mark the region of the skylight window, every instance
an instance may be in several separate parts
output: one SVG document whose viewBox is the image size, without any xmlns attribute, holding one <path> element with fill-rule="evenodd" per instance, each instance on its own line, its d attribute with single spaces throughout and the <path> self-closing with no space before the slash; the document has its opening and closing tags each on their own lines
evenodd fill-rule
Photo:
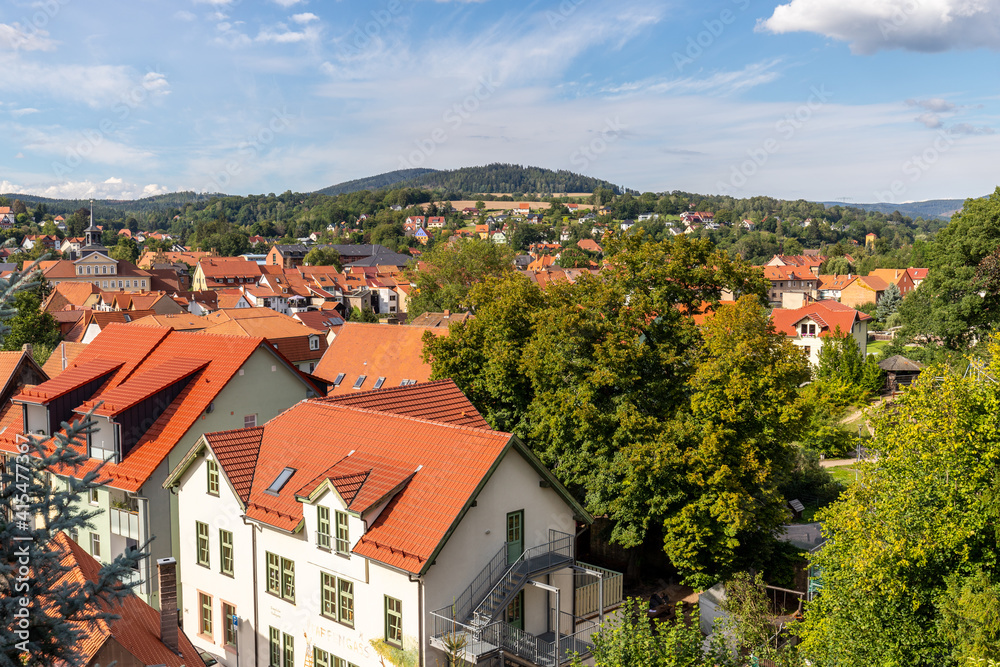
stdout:
<svg viewBox="0 0 1000 667">
<path fill-rule="evenodd" d="M 353 386 L 354 389 L 358 389 L 361 388 L 365 381 L 367 377 L 366 375 L 360 375 L 357 380 Z"/>
<path fill-rule="evenodd" d="M 278 476 L 266 490 L 266 493 L 277 495 L 295 472 L 296 469 L 285 467 Z"/>
<path fill-rule="evenodd" d="M 374 389 L 380 389 L 384 383 L 386 378 L 384 377 L 379 377 L 376 382 L 374 386 Z"/>
<path fill-rule="evenodd" d="M 345 373 L 339 373 L 336 378 L 334 382 L 334 386 L 337 387 L 341 384 L 346 375 Z"/>
<path fill-rule="evenodd" d="M 400 383 L 399 387 L 400 386 L 407 386 L 409 382 L 409 380 L 407 379 L 403 379 Z"/>
</svg>

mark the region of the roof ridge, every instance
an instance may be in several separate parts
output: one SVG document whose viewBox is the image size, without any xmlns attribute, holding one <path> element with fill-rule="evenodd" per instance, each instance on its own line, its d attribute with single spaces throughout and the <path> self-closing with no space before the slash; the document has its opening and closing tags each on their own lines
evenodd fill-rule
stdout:
<svg viewBox="0 0 1000 667">
<path fill-rule="evenodd" d="M 493 434 L 504 435 L 510 438 L 513 434 L 492 429 L 477 428 L 461 425 L 404 415 L 392 412 L 388 412 L 340 404 L 320 402 L 320 398 L 304 399 L 326 409 L 333 408 L 377 415 L 386 415 L 409 421 L 420 423 L 452 428 L 473 433 L 482 434 L 486 433 Z"/>
</svg>

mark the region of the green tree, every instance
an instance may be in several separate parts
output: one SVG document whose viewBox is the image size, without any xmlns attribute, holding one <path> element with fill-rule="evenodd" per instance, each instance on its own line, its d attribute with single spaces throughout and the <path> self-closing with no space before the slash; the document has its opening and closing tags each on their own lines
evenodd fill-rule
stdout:
<svg viewBox="0 0 1000 667">
<path fill-rule="evenodd" d="M 561 250 L 558 265 L 563 268 L 586 268 L 590 266 L 591 258 L 590 254 L 575 245 L 571 245 Z"/>
<path fill-rule="evenodd" d="M 889 283 L 877 305 L 875 317 L 878 321 L 884 324 L 892 314 L 896 313 L 898 310 L 903 298 L 899 289 L 894 283 Z"/>
<path fill-rule="evenodd" d="M 342 266 L 341 257 L 338 251 L 332 247 L 316 246 L 307 253 L 304 258 L 304 263 L 310 266 L 333 266 L 340 270 Z"/>
<path fill-rule="evenodd" d="M 411 270 L 406 273 L 415 285 L 414 293 L 408 302 L 408 311 L 411 318 L 425 312 L 460 311 L 465 298 L 472 286 L 478 283 L 501 278 L 513 270 L 513 249 L 480 239 L 464 239 L 453 243 L 439 244 L 423 255 L 426 268 L 419 271 Z"/>
<path fill-rule="evenodd" d="M 109 256 L 116 260 L 128 262 L 133 264 L 138 260 L 139 254 L 139 249 L 135 240 L 123 234 L 118 237 L 117 245 L 110 249 Z"/>
<path fill-rule="evenodd" d="M 996 469 L 1000 456 L 1000 388 L 994 382 L 964 378 L 943 367 L 931 367 L 899 398 L 871 415 L 877 460 L 860 464 L 860 483 L 850 487 L 841 499 L 819 514 L 825 535 L 832 538 L 811 558 L 821 577 L 822 590 L 808 608 L 801 632 L 804 656 L 819 665 L 957 665 L 960 656 L 997 656 L 1000 616 L 983 612 L 995 607 L 1000 517 L 1000 480 Z M 1000 347 L 995 340 L 990 342 L 990 375 L 1000 374 Z M 958 607 L 956 596 L 985 606 L 965 609 Z M 967 596 L 970 590 L 984 594 L 974 601 Z"/>
<path fill-rule="evenodd" d="M 614 618 L 607 620 L 593 637 L 593 654 L 595 667 L 735 667 L 739 664 L 726 646 L 722 632 L 715 632 L 707 643 L 700 632 L 698 614 L 694 614 L 690 623 L 686 623 L 679 604 L 675 620 L 667 621 L 655 620 L 650 622 L 647 617 L 647 604 L 642 600 L 629 598 L 615 613 Z M 573 667 L 582 667 L 582 662 L 577 656 L 572 663 Z"/>
<path fill-rule="evenodd" d="M 939 234 L 927 250 L 930 270 L 926 280 L 901 303 L 900 310 L 904 324 L 903 334 L 910 336 L 918 335 L 938 338 L 949 349 L 964 349 L 972 340 L 985 338 L 1000 318 L 1000 291 L 995 290 L 995 262 L 989 258 L 1000 246 L 1000 187 L 990 197 L 967 200 L 963 208 Z"/>
<path fill-rule="evenodd" d="M 3 339 L 3 349 L 8 351 L 21 349 L 24 344 L 36 345 L 51 350 L 57 345 L 61 337 L 59 325 L 50 314 L 41 310 L 41 304 L 44 297 L 38 285 L 32 288 L 19 291 L 9 301 L 16 313 L 5 322 L 8 329 Z"/>
<path fill-rule="evenodd" d="M 783 242 L 783 254 L 788 255 L 801 255 L 804 251 L 802 244 L 795 237 L 786 237 Z"/>
</svg>

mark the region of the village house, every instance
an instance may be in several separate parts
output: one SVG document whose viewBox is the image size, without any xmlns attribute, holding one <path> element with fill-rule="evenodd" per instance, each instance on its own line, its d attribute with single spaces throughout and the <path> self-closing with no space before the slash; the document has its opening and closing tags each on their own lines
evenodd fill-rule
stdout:
<svg viewBox="0 0 1000 667">
<path fill-rule="evenodd" d="M 206 257 L 199 260 L 192 276 L 192 289 L 196 291 L 232 288 L 238 288 L 243 285 L 255 285 L 262 275 L 260 266 L 254 262 L 240 258 Z"/>
<path fill-rule="evenodd" d="M 911 275 L 906 269 L 876 269 L 869 272 L 869 276 L 878 277 L 888 284 L 895 284 L 904 298 L 907 295 L 915 289 L 915 285 Z"/>
<path fill-rule="evenodd" d="M 801 294 L 813 299 L 816 298 L 819 279 L 808 269 L 803 267 L 784 265 L 786 266 L 768 266 L 762 267 L 765 276 L 771 284 L 768 293 L 769 302 L 780 307 L 787 294 Z"/>
<path fill-rule="evenodd" d="M 772 311 L 771 318 L 777 331 L 786 335 L 794 345 L 802 349 L 813 366 L 818 366 L 820 351 L 827 338 L 835 334 L 838 327 L 843 335 L 851 335 L 856 342 L 863 357 L 867 355 L 867 327 L 871 317 L 852 308 L 832 300 L 816 301 L 798 309 L 785 309 L 777 308 Z"/>
<path fill-rule="evenodd" d="M 427 221 L 427 229 L 443 229 L 446 223 L 446 218 L 443 216 L 430 216 Z"/>
<path fill-rule="evenodd" d="M 586 655 L 590 637 L 604 611 L 619 604 L 621 575 L 575 560 L 577 522 L 590 523 L 591 517 L 516 436 L 492 430 L 450 379 L 427 383 L 304 401 L 258 427 L 205 433 L 163 482 L 176 496 L 184 538 L 180 551 L 183 626 L 192 632 L 193 642 L 228 667 L 237 664 L 224 630 L 237 617 L 235 642 L 244 665 L 375 667 L 383 663 L 371 642 L 394 647 L 408 664 L 429 667 L 445 664 L 444 642 L 450 633 L 466 637 L 464 661 L 474 664 L 501 648 L 525 664 L 545 664 L 544 659 L 568 660 L 567 645 Z M 603 583 L 604 608 L 597 608 L 597 587 Z"/>
<path fill-rule="evenodd" d="M 24 250 L 32 250 L 37 244 L 48 250 L 57 250 L 60 245 L 60 239 L 55 235 L 38 235 L 28 234 L 22 239 L 21 248 Z"/>
<path fill-rule="evenodd" d="M 11 229 L 16 223 L 16 217 L 10 206 L 0 206 L 0 228 L 5 229 Z"/>
<path fill-rule="evenodd" d="M 53 379 L 23 388 L 13 398 L 15 421 L 0 434 L 0 448 L 8 457 L 15 454 L 23 433 L 51 436 L 66 422 L 92 411 L 96 422 L 93 432 L 75 446 L 90 460 L 72 474 L 80 478 L 104 460 L 101 476 L 108 481 L 79 501 L 81 511 L 96 512 L 89 528 L 81 530 L 78 541 L 91 556 L 105 562 L 155 536 L 150 548 L 151 558 L 140 563 L 135 591 L 144 600 L 159 607 L 156 578 L 151 565 L 158 559 L 179 556 L 179 535 L 176 520 L 177 498 L 161 488 L 167 474 L 204 432 L 262 424 L 301 399 L 317 395 L 321 392 L 263 338 L 179 332 L 166 328 L 111 324 L 84 349 L 72 364 Z"/>
<path fill-rule="evenodd" d="M 819 275 L 817 290 L 819 300 L 840 300 L 842 291 L 848 285 L 855 280 L 857 276 L 850 274 L 843 274 L 839 275 Z"/>
<path fill-rule="evenodd" d="M 870 304 L 877 304 L 888 285 L 886 281 L 875 275 L 858 276 L 841 290 L 841 303 L 848 306 L 855 308 Z"/>
<path fill-rule="evenodd" d="M 265 263 L 270 266 L 280 266 L 286 268 L 293 268 L 302 265 L 305 256 L 310 251 L 304 244 L 282 245 L 275 244 L 267 254 Z"/>
<path fill-rule="evenodd" d="M 919 287 L 922 282 L 927 277 L 928 269 L 924 268 L 908 268 L 907 272 L 910 276 L 915 288 Z"/>
</svg>

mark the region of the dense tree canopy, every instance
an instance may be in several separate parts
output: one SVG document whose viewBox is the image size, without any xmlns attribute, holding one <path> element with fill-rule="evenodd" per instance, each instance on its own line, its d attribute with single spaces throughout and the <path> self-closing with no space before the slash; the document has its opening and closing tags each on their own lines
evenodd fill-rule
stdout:
<svg viewBox="0 0 1000 667">
<path fill-rule="evenodd" d="M 461 310 L 466 296 L 475 284 L 500 278 L 513 271 L 512 264 L 513 251 L 505 246 L 478 239 L 462 239 L 454 243 L 440 244 L 424 254 L 422 261 L 426 267 L 418 271 L 411 271 L 409 275 L 416 287 L 408 303 L 408 312 L 411 318 L 426 312 L 456 311 Z"/>
</svg>

